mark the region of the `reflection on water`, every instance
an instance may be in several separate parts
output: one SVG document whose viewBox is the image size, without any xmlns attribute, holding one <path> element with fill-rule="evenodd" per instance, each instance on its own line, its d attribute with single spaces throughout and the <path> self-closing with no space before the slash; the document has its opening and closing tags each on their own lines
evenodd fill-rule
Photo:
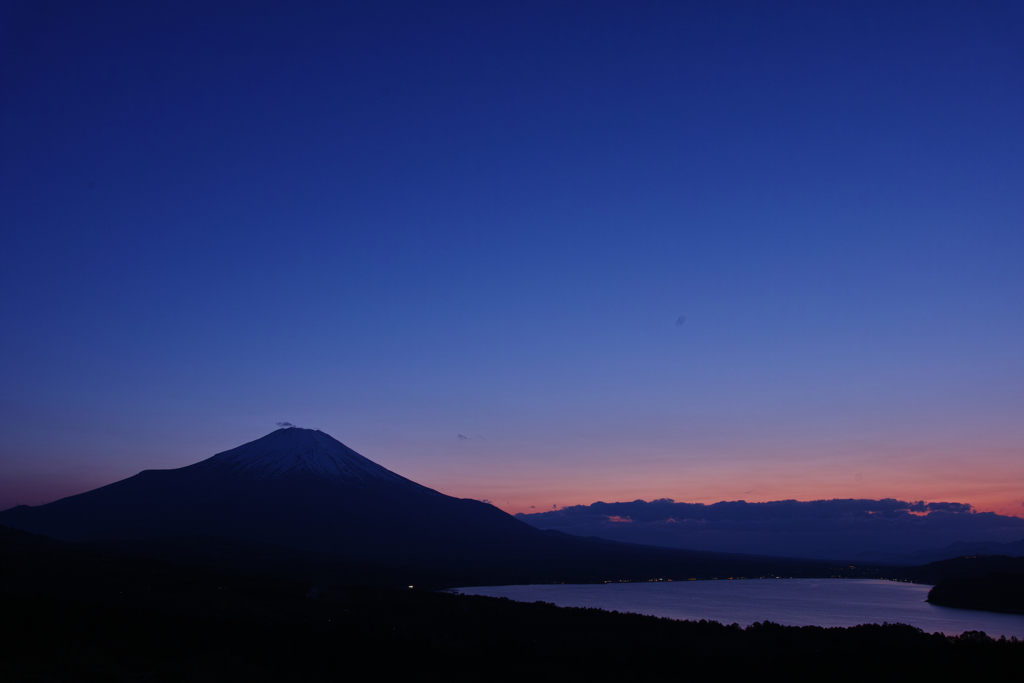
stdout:
<svg viewBox="0 0 1024 683">
<path fill-rule="evenodd" d="M 522 585 L 460 588 L 461 593 L 507 598 L 523 602 L 545 601 L 561 606 L 591 607 L 680 619 L 698 620 L 705 619 L 744 626 L 760 621 L 770 621 L 785 625 L 852 626 L 864 623 L 904 623 L 932 632 L 957 635 L 970 630 L 985 631 L 988 635 L 1024 638 L 1024 615 L 1010 615 L 935 606 L 925 602 L 930 586 L 870 579 L 759 579 L 743 580 L 620 583 L 573 585 Z"/>
</svg>

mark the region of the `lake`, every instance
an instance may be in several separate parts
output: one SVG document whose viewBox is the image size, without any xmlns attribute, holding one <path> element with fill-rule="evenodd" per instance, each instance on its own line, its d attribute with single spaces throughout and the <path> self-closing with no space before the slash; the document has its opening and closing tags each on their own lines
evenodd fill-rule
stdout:
<svg viewBox="0 0 1024 683">
<path fill-rule="evenodd" d="M 983 631 L 996 639 L 1000 636 L 1024 638 L 1024 616 L 940 607 L 924 602 L 931 586 L 871 579 L 757 579 L 701 581 L 613 583 L 572 585 L 560 584 L 520 585 L 459 588 L 460 593 L 505 598 L 526 602 L 543 601 L 566 607 L 590 607 L 679 619 L 696 620 L 705 619 L 744 626 L 761 621 L 770 621 L 784 625 L 850 626 L 866 623 L 904 623 L 932 632 L 956 635 L 972 630 Z"/>
</svg>

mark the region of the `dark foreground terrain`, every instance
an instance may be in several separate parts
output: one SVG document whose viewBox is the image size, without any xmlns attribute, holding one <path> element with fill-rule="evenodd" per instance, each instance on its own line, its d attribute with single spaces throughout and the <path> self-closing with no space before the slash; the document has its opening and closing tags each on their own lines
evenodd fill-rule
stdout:
<svg viewBox="0 0 1024 683">
<path fill-rule="evenodd" d="M 0 640 L 0 681 L 196 681 L 247 680 L 331 681 L 369 676 L 439 673 L 448 677 L 481 679 L 578 677 L 683 680 L 726 674 L 757 675 L 780 673 L 798 679 L 854 680 L 867 676 L 992 676 L 1024 661 L 1024 642 L 993 640 L 977 632 L 950 639 L 901 625 L 863 626 L 849 629 L 797 628 L 764 623 L 744 629 L 711 622 L 691 622 L 418 590 L 342 587 L 204 568 L 80 547 L 0 528 L 0 597 L 9 634 Z"/>
</svg>

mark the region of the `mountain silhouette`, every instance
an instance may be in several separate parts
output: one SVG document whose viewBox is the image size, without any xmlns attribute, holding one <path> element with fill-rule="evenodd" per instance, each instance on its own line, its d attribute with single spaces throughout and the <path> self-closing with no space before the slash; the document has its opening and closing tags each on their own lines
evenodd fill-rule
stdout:
<svg viewBox="0 0 1024 683">
<path fill-rule="evenodd" d="M 252 442 L 180 469 L 146 470 L 128 479 L 40 506 L 20 506 L 0 513 L 0 524 L 62 540 L 141 539 L 177 534 L 214 536 L 270 543 L 349 556 L 389 560 L 442 557 L 457 547 L 461 549 L 537 535 L 537 531 L 487 503 L 448 496 L 404 478 L 367 459 L 323 432 L 293 427 L 280 429 Z"/>
<path fill-rule="evenodd" d="M 343 557 L 350 567 L 363 566 L 362 577 L 392 573 L 395 568 L 418 568 L 423 579 L 435 586 L 480 585 L 485 583 L 576 582 L 771 575 L 831 576 L 838 570 L 820 562 L 640 546 L 537 529 L 484 502 L 451 497 L 395 474 L 320 431 L 289 427 L 189 466 L 168 470 L 148 470 L 113 484 L 40 506 L 19 506 L 0 513 L 0 525 L 66 541 L 88 541 L 152 556 L 187 558 L 217 564 L 279 566 L 283 557 L 286 564 L 325 567 Z"/>
</svg>

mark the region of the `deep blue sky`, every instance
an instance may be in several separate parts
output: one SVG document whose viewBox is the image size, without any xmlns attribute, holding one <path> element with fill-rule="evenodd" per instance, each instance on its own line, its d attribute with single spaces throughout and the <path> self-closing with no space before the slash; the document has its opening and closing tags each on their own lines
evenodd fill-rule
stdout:
<svg viewBox="0 0 1024 683">
<path fill-rule="evenodd" d="M 54 499 L 150 468 L 181 466 L 263 435 L 280 419 L 322 429 L 391 469 L 449 493 L 491 500 L 508 510 L 662 496 L 695 502 L 844 496 L 956 500 L 1019 515 L 1024 497 L 1024 8 L 1023 3 L 213 3 L 33 3 L 5 4 L 0 17 L 0 476 L 0 507 Z"/>
</svg>

